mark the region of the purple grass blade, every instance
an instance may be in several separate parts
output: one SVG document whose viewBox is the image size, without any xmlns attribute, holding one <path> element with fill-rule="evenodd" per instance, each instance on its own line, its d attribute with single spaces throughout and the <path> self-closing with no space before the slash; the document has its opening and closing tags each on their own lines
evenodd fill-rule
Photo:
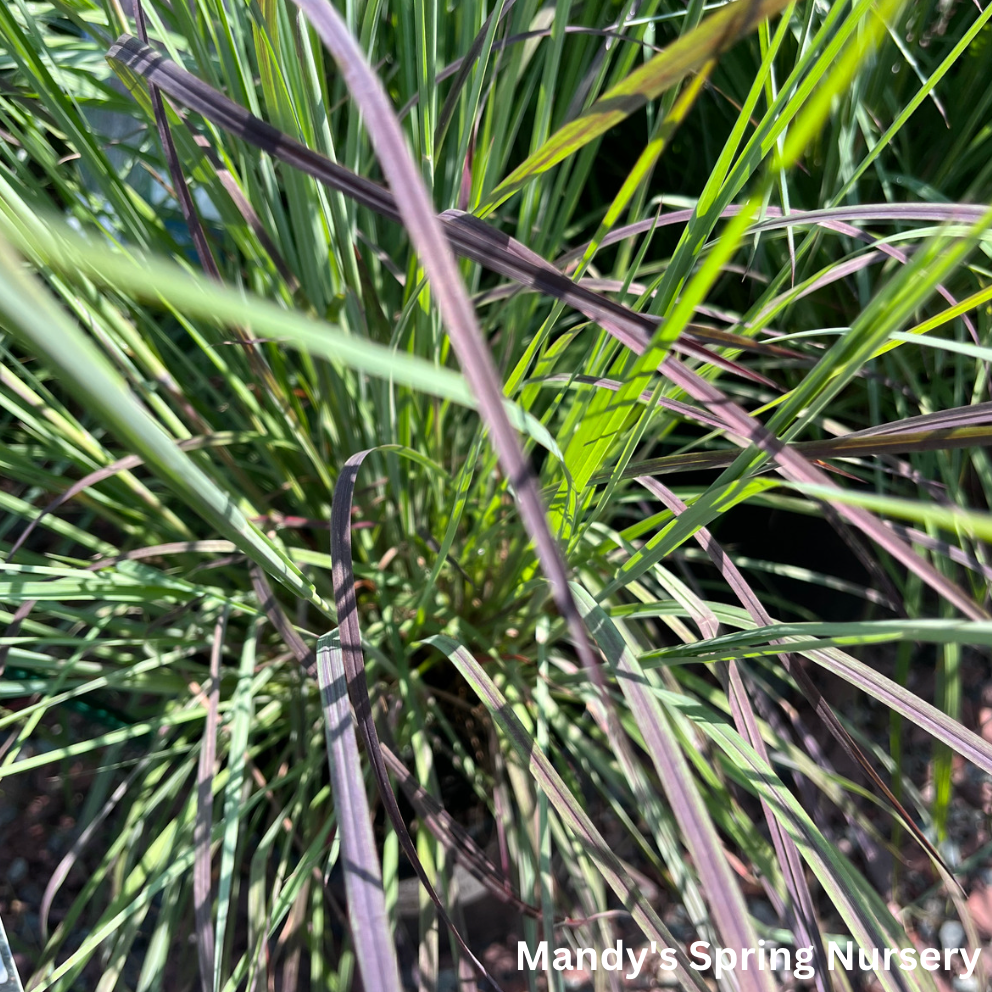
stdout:
<svg viewBox="0 0 992 992">
<path fill-rule="evenodd" d="M 214 280 L 221 282 L 221 275 L 185 179 L 159 88 L 149 82 L 149 92 L 156 125 L 167 163 L 173 187 L 203 269 Z M 248 333 L 242 328 L 237 328 L 236 333 L 240 339 L 252 368 L 262 381 L 266 382 L 276 396 L 281 393 L 264 362 L 248 340 Z M 225 170 L 218 170 L 218 176 L 250 224 L 254 212 L 239 189 L 232 195 L 233 177 Z M 141 0 L 135 0 L 134 14 L 139 39 L 147 45 L 148 40 Z M 256 215 L 255 218 L 265 243 L 275 249 Z M 197 413 L 192 422 L 201 430 L 207 426 Z M 278 253 L 270 254 L 275 264 L 285 266 Z M 286 268 L 287 282 L 296 280 Z M 205 139 L 193 137 L 202 148 Z M 184 402 L 184 407 L 191 409 L 190 405 Z"/>
<path fill-rule="evenodd" d="M 365 749 L 373 771 L 384 807 L 402 848 L 438 911 L 440 917 L 478 971 L 499 991 L 499 986 L 469 947 L 465 939 L 451 919 L 430 880 L 410 836 L 390 783 L 372 713 L 365 671 L 352 563 L 351 516 L 355 483 L 359 470 L 370 449 L 353 455 L 344 465 L 336 483 L 332 505 L 331 532 L 332 581 L 339 624 L 338 632 L 349 694 Z"/>
<path fill-rule="evenodd" d="M 764 636 L 772 649 L 780 647 L 805 655 L 820 666 L 865 692 L 925 730 L 985 772 L 992 774 L 992 744 L 914 693 L 834 646 L 818 646 L 817 638 L 831 635 L 833 625 L 814 623 L 772 623 L 764 629 L 750 630 L 746 634 L 749 646 L 756 647 Z M 736 656 L 740 648 L 732 646 L 739 635 L 724 635 L 717 644 L 710 645 L 710 650 L 692 656 L 696 662 L 713 662 Z M 890 621 L 872 623 L 881 630 Z M 841 624 L 840 628 L 847 632 L 850 626 Z M 721 641 L 726 647 L 715 651 Z"/>
<path fill-rule="evenodd" d="M 304 146 L 254 116 L 188 72 L 128 35 L 122 35 L 107 56 L 160 88 L 164 92 L 226 130 L 349 197 L 369 209 L 396 222 L 403 222 L 398 205 L 390 191 L 357 175 Z M 602 325 L 630 348 L 643 350 L 657 329 L 659 318 L 637 312 L 565 277 L 556 267 L 511 238 L 469 215 L 451 209 L 440 216 L 447 237 L 456 252 L 532 290 L 555 297 Z M 758 374 L 709 351 L 702 351 L 690 341 L 679 342 L 674 346 L 738 375 L 778 388 Z"/>
<path fill-rule="evenodd" d="M 521 913 L 538 918 L 540 911 L 522 901 L 514 892 L 505 872 L 493 864 L 472 838 L 430 794 L 423 789 L 396 754 L 381 740 L 379 745 L 385 764 L 399 782 L 420 820 L 443 845 L 483 884 L 499 899 L 513 906 Z M 263 570 L 254 562 L 251 567 L 251 576 L 254 590 L 264 612 L 306 673 L 316 679 L 316 655 L 299 634 L 276 599 Z"/>
<path fill-rule="evenodd" d="M 183 122 L 195 142 L 210 162 L 220 182 L 236 207 L 256 237 L 291 292 L 296 292 L 299 287 L 299 282 L 275 244 L 257 213 L 246 196 L 237 178 L 222 161 L 206 137 L 197 133 L 188 120 L 184 118 Z"/>
<path fill-rule="evenodd" d="M 909 430 L 902 432 L 871 429 L 831 439 L 791 443 L 789 447 L 810 459 L 870 457 L 889 454 L 990 446 L 992 442 L 992 425 L 926 430 Z M 690 470 L 726 468 L 733 462 L 739 452 L 730 449 L 723 451 L 701 451 L 662 456 L 627 465 L 620 477 L 633 478 L 642 475 L 658 475 Z M 600 380 L 593 384 L 613 388 Z M 593 481 L 600 482 L 603 478 L 595 477 Z"/>
<path fill-rule="evenodd" d="M 336 644 L 334 633 L 319 638 L 317 650 L 317 663 L 334 803 L 341 845 L 340 852 L 348 903 L 348 914 L 359 968 L 365 988 L 379 992 L 402 992 L 396 953 L 387 915 L 380 868 L 353 722 L 344 657 L 346 649 Z"/>
<path fill-rule="evenodd" d="M 254 561 L 249 569 L 253 588 L 261 608 L 283 641 L 293 654 L 308 676 L 317 679 L 317 665 L 316 654 L 306 643 L 289 620 L 275 596 L 263 569 Z"/>
<path fill-rule="evenodd" d="M 756 341 L 751 338 L 729 331 L 696 323 L 688 323 L 685 334 L 691 339 L 704 343 L 719 345 L 776 357 L 807 361 L 810 357 L 796 350 L 762 341 Z"/>
<path fill-rule="evenodd" d="M 672 412 L 685 419 L 722 431 L 724 427 L 723 421 L 709 414 L 705 410 L 679 401 L 662 397 L 656 400 L 657 405 Z M 528 380 L 529 383 L 538 382 L 571 382 L 619 391 L 625 385 L 618 380 L 581 374 L 556 373 L 538 380 Z M 645 390 L 640 397 L 641 402 L 648 403 L 653 402 L 653 391 Z"/>
<path fill-rule="evenodd" d="M 981 402 L 903 419 L 872 427 L 859 432 L 855 436 L 864 437 L 883 434 L 900 433 L 910 430 L 919 430 L 925 428 L 936 430 L 946 430 L 962 427 L 976 426 L 992 423 L 992 402 Z"/>
<path fill-rule="evenodd" d="M 237 552 L 237 546 L 232 542 L 222 539 L 216 540 L 199 540 L 170 542 L 133 549 L 117 555 L 101 557 L 85 567 L 94 571 L 112 566 L 121 562 L 161 556 L 188 553 L 211 554 Z"/>
<path fill-rule="evenodd" d="M 146 772 L 152 763 L 152 756 L 146 756 L 137 763 L 128 776 L 124 778 L 105 801 L 98 812 L 85 826 L 73 843 L 71 848 L 60 861 L 46 885 L 39 908 L 39 927 L 43 941 L 47 944 L 49 940 L 49 917 L 54 899 L 61 886 L 74 866 L 78 863 L 81 855 L 102 825 L 127 795 L 138 778 Z M 65 917 L 58 926 L 65 927 Z"/>
<path fill-rule="evenodd" d="M 160 90 L 151 83 L 149 89 L 153 114 L 175 193 L 180 205 L 183 216 L 189 230 L 203 270 L 214 279 L 220 281 L 220 274 L 187 185 L 171 131 Z M 137 34 L 141 42 L 148 43 L 142 0 L 135 0 L 134 12 Z"/>
<path fill-rule="evenodd" d="M 25 600 L 18 607 L 11 619 L 5 632 L 5 636 L 9 639 L 16 637 L 24 620 L 28 617 L 38 600 Z M 4 674 L 7 657 L 10 649 L 8 644 L 0 645 L 0 677 Z"/>
<path fill-rule="evenodd" d="M 566 34 L 581 34 L 609 39 L 637 45 L 655 52 L 662 52 L 662 48 L 643 39 L 614 30 L 575 25 L 567 25 L 564 30 Z M 435 73 L 435 82 L 439 83 L 457 74 L 461 74 L 466 64 L 470 67 L 478 57 L 477 47 L 480 36 L 484 39 L 487 24 L 484 24 L 466 55 L 456 59 Z M 512 45 L 540 38 L 550 37 L 552 28 L 544 28 L 518 33 L 502 39 L 493 40 L 492 51 L 500 51 Z M 419 93 L 414 93 L 397 113 L 400 120 L 404 119 L 419 102 Z M 452 85 L 452 91 L 463 86 L 464 82 L 459 78 Z M 503 17 L 515 1 L 509 0 L 503 12 Z M 435 138 L 435 144 L 439 143 Z"/>
<path fill-rule="evenodd" d="M 639 354 L 645 350 L 658 328 L 660 318 L 638 312 L 564 276 L 555 266 L 517 240 L 496 230 L 472 215 L 459 210 L 450 209 L 439 215 L 445 223 L 449 239 L 459 253 L 533 290 L 555 297 L 600 324 L 624 344 Z M 689 336 L 682 336 L 673 345 L 674 349 L 776 390 L 780 390 L 779 385 L 747 368 L 713 353 L 693 342 Z"/>
<path fill-rule="evenodd" d="M 926 220 L 974 222 L 982 217 L 981 208 L 970 204 L 867 204 L 821 211 L 794 211 L 784 216 L 781 208 L 769 205 L 764 210 L 765 220 L 758 225 L 761 229 L 790 228 L 796 224 L 813 223 L 876 246 L 877 250 L 903 264 L 908 263 L 908 254 L 875 238 L 846 221 L 850 219 L 865 221 L 874 219 L 901 220 L 922 219 Z M 683 209 L 615 228 L 599 242 L 601 248 L 647 232 L 656 228 L 685 223 L 691 220 L 695 213 L 694 209 Z M 583 256 L 590 244 L 586 242 L 560 256 L 555 265 L 562 269 Z M 741 206 L 733 205 L 723 210 L 720 217 L 727 219 L 738 216 Z M 943 298 L 953 306 L 958 302 L 943 285 L 938 285 L 937 290 Z M 975 341 L 979 343 L 974 325 L 966 314 L 962 319 Z"/>
<path fill-rule="evenodd" d="M 980 220 L 988 208 L 980 204 L 954 203 L 871 203 L 804 211 L 793 211 L 773 217 L 770 211 L 766 211 L 770 218 L 754 224 L 754 230 L 763 230 L 803 224 L 816 224 L 833 221 L 909 221 L 960 222 L 970 225 Z"/>
<path fill-rule="evenodd" d="M 773 344 L 766 340 L 759 341 L 733 332 L 690 321 L 683 332 L 683 337 L 694 343 L 723 346 L 775 357 L 788 358 L 798 361 L 811 362 L 810 356 L 794 349 Z M 575 285 L 595 293 L 618 293 L 625 289 L 629 293 L 638 295 L 648 291 L 645 285 L 635 282 L 628 284 L 620 280 L 589 277 L 581 277 Z M 477 307 L 511 297 L 519 293 L 533 290 L 520 284 L 504 283 L 477 293 L 473 298 Z M 737 318 L 701 304 L 697 309 L 698 313 L 736 324 Z M 643 319 L 657 322 L 657 318 L 641 313 Z M 737 267 L 727 266 L 726 271 L 738 271 Z"/>
<path fill-rule="evenodd" d="M 980 575 L 992 584 L 992 566 L 980 561 L 968 553 L 944 540 L 925 533 L 919 530 L 894 521 L 884 520 L 883 524 L 897 534 L 908 543 L 916 544 L 942 555 Z"/>
<path fill-rule="evenodd" d="M 144 463 L 138 455 L 128 455 L 108 465 L 94 471 L 72 485 L 55 499 L 44 507 L 39 515 L 27 525 L 10 550 L 7 560 L 11 562 L 16 553 L 45 516 L 62 504 L 90 486 L 121 472 L 130 470 Z M 30 614 L 37 600 L 26 600 L 19 605 L 5 632 L 7 639 L 16 636 L 22 623 Z M 192 450 L 212 444 L 226 443 L 231 434 L 216 434 L 211 436 L 188 438 L 176 443 L 183 450 Z M 0 645 L 0 676 L 3 673 L 9 651 L 9 644 Z"/>
<path fill-rule="evenodd" d="M 7 562 L 12 561 L 14 556 L 34 530 L 48 514 L 86 489 L 119 473 L 141 466 L 144 460 L 138 455 L 128 455 L 96 470 L 71 485 L 62 493 L 43 508 L 37 517 L 30 521 L 14 543 L 7 557 Z M 229 433 L 207 436 L 187 438 L 177 442 L 177 447 L 185 451 L 195 450 L 209 445 L 227 443 L 231 437 Z"/>
<path fill-rule="evenodd" d="M 503 4 L 495 5 L 477 33 L 468 51 L 458 62 L 458 67 L 452 71 L 458 73 L 451 87 L 439 114 L 434 139 L 435 148 L 440 150 L 457 106 L 458 99 L 472 70 L 482 51 L 494 17 L 498 17 L 498 22 L 502 22 L 511 11 L 517 0 L 504 0 Z M 416 102 L 420 94 L 397 115 L 401 118 Z M 439 73 L 435 78 L 438 83 L 445 77 Z"/>
<path fill-rule="evenodd" d="M 434 635 L 425 639 L 423 643 L 435 646 L 448 657 L 486 707 L 495 722 L 558 813 L 563 823 L 579 842 L 627 911 L 641 928 L 644 935 L 655 941 L 659 948 L 672 948 L 676 961 L 675 976 L 686 992 L 706 992 L 706 984 L 656 912 L 635 879 L 635 873 L 622 861 L 608 844 L 579 801 L 575 798 L 545 752 L 538 747 L 482 664 L 464 647 L 446 635 Z"/>
<path fill-rule="evenodd" d="M 514 891 L 510 879 L 478 846 L 471 836 L 417 780 L 395 753 L 384 744 L 380 744 L 386 764 L 396 778 L 419 819 L 456 859 L 462 865 L 499 900 L 514 907 L 520 913 L 536 919 L 541 919 L 541 910 L 524 902 Z"/>
<path fill-rule="evenodd" d="M 838 649 L 831 648 L 803 652 L 819 665 L 861 689 L 950 747 L 973 764 L 987 773 L 992 774 L 992 744 L 966 728 L 954 719 L 908 690 Z"/>
<path fill-rule="evenodd" d="M 643 738 L 644 746 L 652 761 L 680 830 L 681 836 L 691 855 L 722 946 L 734 949 L 739 957 L 743 949 L 758 946 L 741 888 L 733 876 L 718 834 L 704 803 L 677 738 L 653 690 L 630 665 L 629 652 L 621 637 L 591 597 L 584 596 L 583 606 L 593 625 L 597 640 L 615 669 L 617 680 Z M 740 971 L 737 976 L 741 992 L 763 992 L 775 988 L 768 973 L 756 971 Z"/>
<path fill-rule="evenodd" d="M 774 461 L 779 472 L 790 480 L 811 483 L 831 489 L 836 488 L 827 475 L 807 461 L 800 452 L 782 442 L 759 421 L 734 402 L 715 386 L 688 368 L 672 356 L 668 356 L 660 366 L 661 371 L 699 403 L 707 405 L 724 419 L 727 430 L 734 435 L 746 438 Z M 989 614 L 954 582 L 948 579 L 901 540 L 868 511 L 838 503 L 835 508 L 838 513 L 920 578 L 935 591 L 971 619 L 987 619 Z"/>
<path fill-rule="evenodd" d="M 784 652 L 778 656 L 785 669 L 795 680 L 799 688 L 832 735 L 852 760 L 864 770 L 870 780 L 882 793 L 891 806 L 893 812 L 936 864 L 944 866 L 942 857 L 875 769 L 863 751 L 843 725 L 802 666 L 794 663 L 792 655 Z M 696 539 L 744 607 L 758 625 L 767 626 L 774 622 L 737 567 L 706 527 L 696 532 Z M 641 477 L 638 481 L 676 514 L 684 512 L 687 506 L 656 479 Z M 764 746 L 762 741 L 759 750 L 759 755 Z"/>
<path fill-rule="evenodd" d="M 792 903 L 790 907 L 797 945 L 812 946 L 814 953 L 815 982 L 818 992 L 828 992 L 826 977 L 826 955 L 821 939 L 811 894 L 804 875 L 801 858 L 794 842 L 786 833 L 766 801 L 762 797 L 761 806 Z M 736 664 L 731 661 L 726 668 L 728 691 L 735 726 L 763 761 L 770 764 L 767 749 L 759 730 L 753 709 Z M 695 538 L 750 613 L 752 604 L 758 601 L 739 572 L 714 539 L 706 527 L 697 531 Z M 638 480 L 669 509 L 677 515 L 685 511 L 686 504 L 657 480 L 643 478 Z"/>
</svg>

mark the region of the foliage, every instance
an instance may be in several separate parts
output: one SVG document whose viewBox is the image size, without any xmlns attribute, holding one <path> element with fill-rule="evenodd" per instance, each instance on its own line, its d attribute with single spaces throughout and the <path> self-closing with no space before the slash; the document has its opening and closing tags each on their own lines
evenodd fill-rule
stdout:
<svg viewBox="0 0 992 992">
<path fill-rule="evenodd" d="M 682 985 L 703 987 L 642 883 L 651 877 L 700 935 L 740 949 L 766 936 L 822 951 L 828 934 L 848 933 L 864 947 L 903 947 L 915 894 L 895 875 L 885 892 L 861 870 L 875 852 L 919 845 L 974 942 L 947 842 L 954 752 L 992 775 L 992 745 L 961 723 L 963 659 L 989 648 L 989 299 L 988 13 L 965 4 L 692 2 L 386 2 L 159 0 L 14 0 L 0 7 L 0 397 L 3 409 L 0 614 L 2 778 L 84 757 L 97 771 L 76 842 L 45 891 L 34 987 L 162 988 L 197 977 L 205 990 L 297 983 L 340 989 L 401 987 L 393 942 L 400 871 L 421 877 L 420 983 L 431 989 L 441 960 L 436 916 L 449 923 L 453 956 L 482 970 L 452 887 L 456 861 L 520 914 L 525 938 L 611 944 L 609 910 L 627 910 L 649 940 L 678 947 Z M 830 672 L 891 712 L 889 748 L 832 706 Z M 931 796 L 910 779 L 901 728 L 907 719 L 932 735 Z M 98 865 L 49 926 L 49 912 L 85 850 Z M 756 877 L 777 911 L 775 927 L 753 917 L 741 879 Z M 858 780 L 822 760 L 820 730 L 852 757 Z M 884 989 L 930 988 L 926 972 L 878 972 Z M 799 554 L 773 535 L 769 518 L 814 536 Z M 912 670 L 936 670 L 933 699 L 908 689 Z M 768 971 L 738 974 L 744 992 L 772 987 Z M 838 843 L 837 816 L 859 837 L 860 852 Z M 850 547 L 861 579 L 821 542 Z M 736 548 L 757 519 L 766 532 Z M 176 956 L 191 935 L 197 957 Z"/>
</svg>

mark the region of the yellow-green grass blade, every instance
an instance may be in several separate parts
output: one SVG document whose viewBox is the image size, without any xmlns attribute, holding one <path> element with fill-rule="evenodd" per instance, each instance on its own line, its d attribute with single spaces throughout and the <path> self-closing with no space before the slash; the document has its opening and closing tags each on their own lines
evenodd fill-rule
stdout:
<svg viewBox="0 0 992 992">
<path fill-rule="evenodd" d="M 787 6 L 789 0 L 738 0 L 704 20 L 696 29 L 683 36 L 609 90 L 584 113 L 561 128 L 493 190 L 479 216 L 486 216 L 536 176 L 548 170 L 598 137 L 690 74 L 698 71 L 725 52 L 742 37 Z"/>
</svg>

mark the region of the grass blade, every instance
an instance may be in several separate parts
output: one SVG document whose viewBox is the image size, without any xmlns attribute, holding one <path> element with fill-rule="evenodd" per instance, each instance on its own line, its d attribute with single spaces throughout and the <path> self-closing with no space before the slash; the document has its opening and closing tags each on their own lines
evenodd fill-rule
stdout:
<svg viewBox="0 0 992 992">
<path fill-rule="evenodd" d="M 345 650 L 334 633 L 319 638 L 317 649 L 317 668 L 325 720 L 325 731 L 338 827 L 341 835 L 342 861 L 348 898 L 348 914 L 360 969 L 365 987 L 390 992 L 402 992 L 395 950 L 386 911 L 381 874 L 354 729 L 344 657 Z"/>
<path fill-rule="evenodd" d="M 197 947 L 200 970 L 202 992 L 212 992 L 215 981 L 215 951 L 212 915 L 213 901 L 211 845 L 213 819 L 213 789 L 217 742 L 221 658 L 226 630 L 227 612 L 226 607 L 216 622 L 210 659 L 210 679 L 207 691 L 207 715 L 198 759 L 196 817 L 194 832 L 195 857 L 193 879 Z"/>
<path fill-rule="evenodd" d="M 795 844 L 784 830 L 763 798 L 762 808 L 791 899 L 797 942 L 813 948 L 816 987 L 822 992 L 826 992 L 826 954 L 819 934 L 812 897 L 803 872 Z M 732 714 L 738 731 L 762 761 L 768 763 L 767 749 L 760 733 L 752 706 L 736 663 L 728 662 L 722 679 L 728 686 Z M 700 528 L 694 537 L 737 595 L 742 605 L 757 618 L 764 614 L 756 597 L 734 564 L 706 528 Z M 645 479 L 641 482 L 675 514 L 683 513 L 687 507 L 676 495 L 655 480 Z"/>
<path fill-rule="evenodd" d="M 207 474 L 188 458 L 136 399 L 107 360 L 25 272 L 9 246 L 0 241 L 0 310 L 7 328 L 34 353 L 42 355 L 61 373 L 65 385 L 139 454 L 151 468 L 221 533 L 226 535 L 281 582 L 322 611 L 331 612 L 311 584 L 285 555 L 260 533 Z"/>
<path fill-rule="evenodd" d="M 789 0 L 737 0 L 703 21 L 696 29 L 684 35 L 608 91 L 584 113 L 561 128 L 493 190 L 480 217 L 492 211 L 536 176 L 546 171 L 613 127 L 688 75 L 699 70 L 726 51 L 741 37 L 788 5 Z"/>
<path fill-rule="evenodd" d="M 168 122 L 162 97 L 157 87 L 150 85 L 149 89 L 153 113 L 161 145 L 165 156 L 173 186 L 203 270 L 212 277 L 219 280 L 220 274 L 187 184 Z M 134 14 L 137 33 L 141 41 L 148 44 L 148 37 L 142 0 L 134 0 Z"/>
<path fill-rule="evenodd" d="M 498 985 L 472 951 L 454 924 L 429 878 L 408 831 L 390 783 L 378 735 L 372 715 L 365 670 L 352 564 L 351 523 L 352 500 L 358 471 L 370 451 L 362 451 L 350 457 L 343 467 L 336 484 L 332 507 L 331 538 L 332 578 L 338 617 L 339 650 L 343 658 L 343 674 L 368 759 L 372 767 L 382 802 L 402 848 L 443 920 L 469 959 L 482 975 L 498 990 Z M 359 766 L 356 753 L 355 770 Z"/>
<path fill-rule="evenodd" d="M 247 112 L 219 92 L 133 38 L 123 34 L 106 56 L 127 72 L 133 72 L 224 129 L 311 176 L 380 215 L 398 223 L 403 220 L 393 193 L 294 141 L 289 136 Z M 637 312 L 570 280 L 545 259 L 463 211 L 449 210 L 440 215 L 447 238 L 458 253 L 526 287 L 562 300 L 608 329 L 627 346 L 641 351 L 657 330 L 659 319 Z M 683 342 L 680 346 L 697 355 L 701 349 Z M 726 361 L 705 351 L 707 361 Z M 739 374 L 741 367 L 729 366 Z"/>
<path fill-rule="evenodd" d="M 687 992 L 703 992 L 705 986 L 697 971 L 693 970 L 686 955 L 611 849 L 548 759 L 522 725 L 505 698 L 480 663 L 454 639 L 445 635 L 436 635 L 424 640 L 446 655 L 476 692 L 558 813 L 564 823 L 575 836 L 610 886 L 641 927 L 645 935 L 655 940 L 659 946 L 674 948 L 678 968 L 674 972 Z"/>
</svg>

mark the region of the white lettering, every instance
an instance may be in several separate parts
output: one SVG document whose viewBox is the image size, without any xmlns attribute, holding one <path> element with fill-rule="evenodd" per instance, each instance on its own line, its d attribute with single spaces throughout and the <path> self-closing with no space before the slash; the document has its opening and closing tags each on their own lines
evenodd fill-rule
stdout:
<svg viewBox="0 0 992 992">
<path fill-rule="evenodd" d="M 714 973 L 718 982 L 722 978 L 725 972 L 734 972 L 737 962 L 737 956 L 735 950 L 728 948 L 719 948 L 716 953 L 716 957 L 714 967 Z"/>
<path fill-rule="evenodd" d="M 627 954 L 631 964 L 632 971 L 625 976 L 629 980 L 633 980 L 638 977 L 647 954 L 647 948 L 646 946 L 641 949 L 639 957 L 636 957 L 632 948 L 627 948 Z"/>
<path fill-rule="evenodd" d="M 624 968 L 623 961 L 623 941 L 618 941 L 615 948 L 608 948 L 603 951 L 601 957 L 603 969 L 609 971 L 620 971 Z M 613 955 L 613 964 L 609 964 L 607 961 L 607 955 Z"/>
<path fill-rule="evenodd" d="M 525 968 L 525 959 L 527 968 L 532 971 L 547 971 L 548 965 L 548 942 L 545 940 L 538 942 L 536 954 L 532 959 L 527 943 L 523 941 L 518 941 L 518 970 L 522 972 Z"/>
<path fill-rule="evenodd" d="M 696 941 L 690 946 L 689 950 L 691 956 L 699 961 L 699 964 L 693 963 L 689 966 L 698 971 L 704 970 L 710 967 L 712 963 L 711 957 L 705 952 L 710 946 L 709 942 L 701 941 Z"/>
<path fill-rule="evenodd" d="M 788 948 L 778 947 L 773 947 L 769 953 L 769 968 L 774 971 L 788 970 L 790 958 Z"/>
<path fill-rule="evenodd" d="M 596 948 L 550 948 L 547 939 L 530 943 L 521 940 L 517 944 L 517 967 L 519 971 L 544 972 L 562 972 L 580 969 L 618 972 L 629 982 L 637 981 L 643 974 L 675 971 L 684 963 L 696 971 L 711 971 L 717 982 L 736 971 L 769 970 L 780 973 L 790 971 L 797 980 L 805 982 L 816 977 L 815 952 L 812 946 L 792 950 L 759 941 L 756 947 L 739 949 L 716 947 L 706 941 L 698 940 L 689 945 L 685 958 L 673 947 L 664 947 L 659 951 L 655 943 L 636 949 L 620 940 L 600 951 Z M 896 969 L 908 972 L 921 968 L 929 972 L 952 971 L 955 955 L 960 955 L 959 977 L 966 980 L 972 978 L 980 961 L 981 949 L 953 948 L 860 948 L 854 940 L 843 943 L 830 943 L 827 947 L 827 966 L 829 970 L 890 972 Z"/>
<path fill-rule="evenodd" d="M 916 969 L 917 963 L 916 950 L 913 948 L 903 948 L 900 952 L 900 967 L 906 971 L 912 971 Z"/>
<path fill-rule="evenodd" d="M 967 969 L 960 977 L 967 979 L 971 977 L 977 965 L 981 952 L 981 948 L 975 948 L 973 952 L 973 959 L 969 961 L 966 949 L 960 949 L 960 952 Z"/>
<path fill-rule="evenodd" d="M 577 950 L 576 969 L 586 968 L 591 971 L 597 970 L 598 965 L 596 952 L 595 948 L 581 948 Z M 588 963 L 584 965 L 584 959 L 588 956 Z"/>
<path fill-rule="evenodd" d="M 873 948 L 871 952 L 871 958 L 870 963 L 867 954 L 864 948 L 859 948 L 858 954 L 860 967 L 862 971 L 876 971 L 879 969 L 878 953 L 878 948 Z"/>
<path fill-rule="evenodd" d="M 828 967 L 830 971 L 835 970 L 835 958 L 840 959 L 845 970 L 849 971 L 853 969 L 853 942 L 848 942 L 846 946 L 846 958 L 837 944 L 833 943 L 829 944 L 828 961 Z"/>
</svg>

